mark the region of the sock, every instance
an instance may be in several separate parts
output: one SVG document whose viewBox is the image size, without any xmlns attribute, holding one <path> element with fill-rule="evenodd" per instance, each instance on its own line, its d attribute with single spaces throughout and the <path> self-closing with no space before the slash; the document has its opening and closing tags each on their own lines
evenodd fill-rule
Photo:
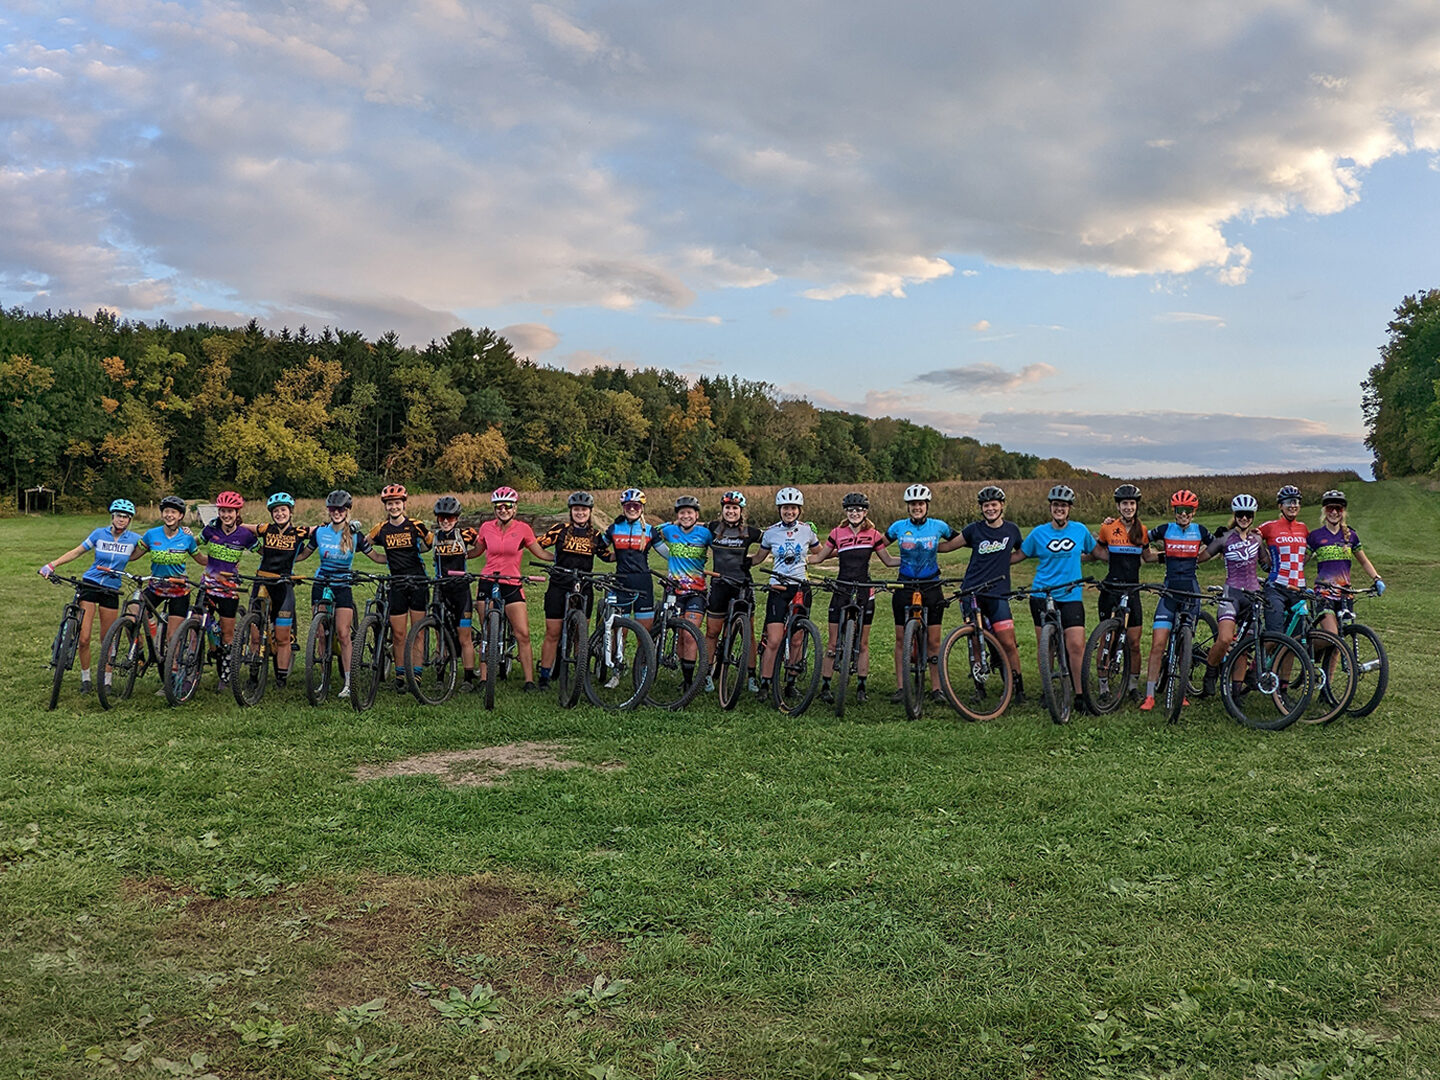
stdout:
<svg viewBox="0 0 1440 1080">
<path fill-rule="evenodd" d="M 684 685 L 688 686 L 693 681 L 696 664 L 693 660 L 688 660 L 681 659 L 681 667 Z"/>
<path fill-rule="evenodd" d="M 862 675 L 857 677 L 857 688 L 864 689 L 866 686 L 868 676 Z"/>
<path fill-rule="evenodd" d="M 828 689 L 830 687 L 831 679 L 830 677 L 822 677 L 822 688 Z"/>
<path fill-rule="evenodd" d="M 1154 681 L 1147 681 L 1146 686 L 1146 696 L 1152 698 L 1156 695 L 1155 694 L 1157 683 Z"/>
<path fill-rule="evenodd" d="M 473 682 L 475 678 L 475 670 L 472 668 L 465 668 L 463 676 L 465 682 Z"/>
<path fill-rule="evenodd" d="M 1219 672 L 1219 667 L 1215 665 L 1210 665 L 1207 661 L 1206 668 L 1206 675 L 1212 678 L 1217 677 Z"/>
</svg>

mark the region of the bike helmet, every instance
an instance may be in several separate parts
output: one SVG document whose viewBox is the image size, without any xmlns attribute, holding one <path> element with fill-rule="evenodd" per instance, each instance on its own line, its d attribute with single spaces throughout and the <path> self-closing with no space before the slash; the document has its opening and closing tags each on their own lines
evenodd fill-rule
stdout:
<svg viewBox="0 0 1440 1080">
<path fill-rule="evenodd" d="M 1247 494 L 1239 494 L 1232 499 L 1231 506 L 1232 513 L 1238 514 L 1247 513 L 1253 515 L 1259 510 L 1258 502 L 1254 496 Z"/>
<path fill-rule="evenodd" d="M 405 487 L 400 484 L 388 484 L 383 487 L 380 493 L 380 498 L 384 501 L 395 499 L 406 500 L 408 497 L 408 493 Z"/>
<path fill-rule="evenodd" d="M 1075 491 L 1070 487 L 1063 484 L 1057 484 L 1051 488 L 1048 494 L 1048 501 L 1053 502 L 1058 501 L 1073 505 L 1075 498 Z"/>
<path fill-rule="evenodd" d="M 1172 494 L 1170 501 L 1172 508 L 1186 508 L 1198 511 L 1200 499 L 1196 493 L 1188 489 L 1181 489 Z"/>
<path fill-rule="evenodd" d="M 592 494 L 588 492 L 574 492 L 569 497 L 567 501 L 567 507 L 580 507 L 593 508 L 594 504 L 594 499 Z"/>
<path fill-rule="evenodd" d="M 245 502 L 244 498 L 238 493 L 233 491 L 223 491 L 217 496 L 216 503 L 217 508 L 222 509 L 233 509 L 238 510 L 243 509 Z"/>
<path fill-rule="evenodd" d="M 747 504 L 744 494 L 736 490 L 726 491 L 722 496 L 721 501 L 721 505 L 736 505 L 744 509 Z"/>
<path fill-rule="evenodd" d="M 116 499 L 109 505 L 109 511 L 111 514 L 120 513 L 133 517 L 136 511 L 133 502 L 127 499 Z"/>
<path fill-rule="evenodd" d="M 272 511 L 278 506 L 286 506 L 293 509 L 295 505 L 295 501 L 292 495 L 286 492 L 278 492 L 271 495 L 267 500 L 267 509 Z"/>
<path fill-rule="evenodd" d="M 510 486 L 503 486 L 494 490 L 491 496 L 491 500 L 492 504 L 505 503 L 514 504 L 518 503 L 518 492 Z"/>
<path fill-rule="evenodd" d="M 341 489 L 335 489 L 327 495 L 325 502 L 327 509 L 350 509 L 353 504 L 352 496 L 348 491 Z"/>
<path fill-rule="evenodd" d="M 178 510 L 183 514 L 188 509 L 185 500 L 175 495 L 168 495 L 160 500 L 159 507 L 162 511 L 168 508 L 172 508 Z"/>
<path fill-rule="evenodd" d="M 436 516 L 458 517 L 461 509 L 459 500 L 453 496 L 441 496 L 434 504 L 433 511 Z"/>
<path fill-rule="evenodd" d="M 643 506 L 646 502 L 646 495 L 643 490 L 636 488 L 630 488 L 623 491 L 620 496 L 619 500 L 622 505 L 626 503 L 637 503 Z"/>
<path fill-rule="evenodd" d="M 1136 500 L 1137 502 L 1141 500 L 1141 491 L 1136 485 L 1130 484 L 1123 484 L 1114 489 L 1114 499 L 1117 503 L 1122 500 L 1131 499 Z"/>
<path fill-rule="evenodd" d="M 929 502 L 932 498 L 932 493 L 930 488 L 926 485 L 917 483 L 906 487 L 903 497 L 904 502 L 922 501 Z"/>
<path fill-rule="evenodd" d="M 775 505 L 779 507 L 787 505 L 804 506 L 804 500 L 803 493 L 795 487 L 783 487 L 775 494 Z"/>
<path fill-rule="evenodd" d="M 1002 488 L 994 485 L 990 485 L 980 489 L 977 493 L 977 504 L 983 505 L 985 502 L 992 501 L 1006 502 L 1006 494 Z"/>
<path fill-rule="evenodd" d="M 1293 485 L 1286 485 L 1277 490 L 1276 499 L 1277 504 L 1292 500 L 1300 501 L 1301 497 L 1301 492 L 1299 488 Z"/>
<path fill-rule="evenodd" d="M 673 508 L 677 511 L 683 508 L 688 508 L 693 509 L 699 512 L 700 508 L 699 500 L 693 496 L 687 495 L 683 495 L 676 498 Z"/>
<path fill-rule="evenodd" d="M 846 494 L 842 501 L 842 509 L 860 508 L 867 510 L 871 507 L 867 496 L 862 493 L 856 492 Z"/>
<path fill-rule="evenodd" d="M 1344 493 L 1338 490 L 1333 489 L 1325 492 L 1321 498 L 1322 506 L 1337 504 L 1343 507 L 1348 505 L 1348 501 Z"/>
</svg>

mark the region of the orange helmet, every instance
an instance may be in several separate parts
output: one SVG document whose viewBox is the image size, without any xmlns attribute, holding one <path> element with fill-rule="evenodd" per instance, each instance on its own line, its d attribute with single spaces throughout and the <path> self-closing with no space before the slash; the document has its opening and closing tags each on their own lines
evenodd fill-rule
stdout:
<svg viewBox="0 0 1440 1080">
<path fill-rule="evenodd" d="M 1196 493 L 1188 489 L 1182 489 L 1172 494 L 1170 502 L 1172 508 L 1188 508 L 1194 510 L 1198 509 L 1200 501 Z"/>
<path fill-rule="evenodd" d="M 405 487 L 399 484 L 388 484 L 382 490 L 380 494 L 382 501 L 393 499 L 399 499 L 404 500 L 408 498 L 408 494 Z"/>
</svg>

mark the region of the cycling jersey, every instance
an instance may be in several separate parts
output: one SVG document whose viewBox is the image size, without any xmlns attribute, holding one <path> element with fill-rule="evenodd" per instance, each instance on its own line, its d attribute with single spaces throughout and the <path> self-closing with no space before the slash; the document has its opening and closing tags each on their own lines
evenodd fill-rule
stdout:
<svg viewBox="0 0 1440 1080">
<path fill-rule="evenodd" d="M 978 520 L 967 525 L 960 532 L 972 553 L 962 580 L 962 588 L 971 588 L 997 577 L 1002 578 L 1002 582 L 986 591 L 986 595 L 998 596 L 1010 591 L 1010 559 L 1012 552 L 1020 548 L 1023 542 L 1021 531 L 1015 524 L 1007 521 L 996 528 Z"/>
<path fill-rule="evenodd" d="M 1153 527 L 1147 535 L 1150 542 L 1163 541 L 1165 556 L 1165 584 L 1172 588 L 1192 590 L 1198 589 L 1197 570 L 1198 557 L 1214 538 L 1206 527 L 1193 521 L 1184 527 L 1174 521 Z"/>
<path fill-rule="evenodd" d="M 1057 529 L 1051 521 L 1035 527 L 1026 537 L 1021 548 L 1024 554 L 1039 559 L 1032 585 L 1041 588 L 1080 579 L 1082 556 L 1093 550 L 1095 539 L 1084 525 L 1070 520 L 1063 528 Z M 1056 604 L 1082 600 L 1082 587 L 1077 584 L 1071 588 L 1053 593 Z"/>
<path fill-rule="evenodd" d="M 433 534 L 433 559 L 437 576 L 442 578 L 453 571 L 463 573 L 466 569 L 469 550 L 474 546 L 477 534 L 475 529 L 457 526 L 452 530 L 444 530 L 437 528 Z"/>
<path fill-rule="evenodd" d="M 186 564 L 188 556 L 199 548 L 195 537 L 184 529 L 178 528 L 173 536 L 167 535 L 164 526 L 156 526 L 143 533 L 141 545 L 149 551 L 151 562 L 151 576 L 164 579 L 175 579 L 174 583 L 166 582 L 151 582 L 150 589 L 156 596 L 175 597 L 188 594 L 189 583 Z"/>
<path fill-rule="evenodd" d="M 711 521 L 706 527 L 713 533 L 710 547 L 714 574 L 737 579 L 748 579 L 748 557 L 749 549 L 760 542 L 761 531 L 753 525 L 727 524 L 722 520 Z"/>
<path fill-rule="evenodd" d="M 606 529 L 603 535 L 615 551 L 617 576 L 633 581 L 649 577 L 648 552 L 660 538 L 654 528 L 641 517 L 631 522 L 621 515 Z"/>
<path fill-rule="evenodd" d="M 676 523 L 666 523 L 657 528 L 658 535 L 668 546 L 667 566 L 669 575 L 677 582 L 676 593 L 704 593 L 706 584 L 704 571 L 706 552 L 713 536 L 708 527 L 697 524 L 686 530 Z"/>
<path fill-rule="evenodd" d="M 1138 583 L 1145 543 L 1149 536 L 1143 525 L 1137 518 L 1133 525 L 1142 537 L 1140 543 L 1133 542 L 1130 537 L 1130 528 L 1119 517 L 1106 524 L 1102 524 L 1096 542 L 1107 549 L 1109 554 L 1108 567 L 1105 581 L 1126 584 Z"/>
<path fill-rule="evenodd" d="M 918 524 L 908 518 L 894 522 L 886 531 L 886 538 L 898 544 L 900 555 L 899 577 L 903 580 L 924 580 L 939 577 L 938 553 L 937 548 L 941 542 L 951 539 L 956 534 L 944 520 L 929 518 Z"/>
<path fill-rule="evenodd" d="M 1355 530 L 1347 525 L 1342 524 L 1338 531 L 1322 526 L 1308 533 L 1307 543 L 1317 562 L 1316 571 L 1316 589 L 1326 585 L 1349 587 L 1353 553 L 1361 549 L 1361 542 Z"/>
<path fill-rule="evenodd" d="M 806 579 L 807 559 L 809 551 L 820 545 L 820 540 L 809 523 L 797 520 L 792 526 L 778 521 L 763 530 L 759 544 L 760 548 L 772 554 L 774 567 L 769 583 L 773 585 L 786 585 L 791 583 L 780 580 L 780 574 L 789 579 Z"/>
<path fill-rule="evenodd" d="M 889 543 L 885 536 L 873 527 L 857 529 L 847 522 L 832 529 L 827 538 L 827 543 L 836 550 L 838 561 L 837 580 L 854 582 L 870 580 L 869 566 L 873 553 L 886 547 Z"/>
<path fill-rule="evenodd" d="M 1243 537 L 1239 530 L 1232 528 L 1222 537 L 1214 537 L 1207 546 L 1207 550 L 1212 556 L 1224 551 L 1226 577 L 1224 582 L 1227 587 L 1254 591 L 1258 587 L 1260 554 L 1264 545 L 1258 533 L 1253 532 Z"/>
<path fill-rule="evenodd" d="M 305 553 L 318 550 L 320 554 L 320 565 L 316 575 L 319 579 L 346 575 L 350 572 L 357 553 L 368 553 L 374 549 L 367 535 L 352 522 L 346 521 L 339 530 L 330 522 L 312 530 L 302 550 Z"/>
<path fill-rule="evenodd" d="M 117 537 L 108 526 L 95 529 L 82 543 L 82 550 L 94 552 L 94 563 L 82 576 L 82 580 L 110 589 L 119 589 L 122 583 L 118 571 L 125 567 L 137 545 L 143 541 L 141 535 L 127 528 Z"/>
<path fill-rule="evenodd" d="M 273 522 L 257 524 L 255 531 L 259 538 L 260 560 L 257 575 L 262 577 L 291 575 L 298 554 L 311 532 L 308 526 L 289 524 L 283 527 Z"/>
<path fill-rule="evenodd" d="M 591 523 L 580 527 L 569 521 L 554 524 L 537 539 L 541 547 L 556 549 L 555 566 L 560 569 L 589 571 L 593 569 L 595 557 L 609 550 L 609 544 L 604 535 Z"/>
<path fill-rule="evenodd" d="M 203 528 L 200 539 L 201 545 L 208 557 L 201 583 L 207 591 L 219 596 L 229 597 L 238 594 L 238 584 L 232 581 L 221 580 L 221 574 L 233 575 L 237 572 L 239 560 L 244 552 L 253 549 L 259 540 L 254 528 L 238 523 L 233 530 L 225 532 L 218 519 Z"/>
<path fill-rule="evenodd" d="M 1305 525 L 1298 520 L 1291 522 L 1281 518 L 1260 525 L 1259 534 L 1269 548 L 1271 566 L 1266 585 L 1279 585 L 1294 589 L 1305 588 L 1305 562 L 1308 550 L 1309 531 Z"/>
<path fill-rule="evenodd" d="M 404 517 L 397 524 L 388 517 L 368 533 L 371 543 L 385 552 L 387 566 L 392 576 L 424 576 L 424 570 L 422 554 L 432 546 L 433 536 L 423 523 L 413 518 Z"/>
<path fill-rule="evenodd" d="M 495 518 L 482 523 L 477 533 L 478 545 L 485 558 L 482 571 L 485 575 L 511 579 L 519 578 L 522 555 L 527 545 L 537 540 L 529 524 L 514 518 L 508 527 L 502 530 Z M 506 584 L 517 584 L 516 580 L 511 580 Z"/>
</svg>

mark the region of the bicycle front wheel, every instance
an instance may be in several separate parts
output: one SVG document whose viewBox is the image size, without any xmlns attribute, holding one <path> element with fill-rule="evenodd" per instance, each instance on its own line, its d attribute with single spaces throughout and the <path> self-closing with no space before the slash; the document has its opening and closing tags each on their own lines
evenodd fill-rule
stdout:
<svg viewBox="0 0 1440 1080">
<path fill-rule="evenodd" d="M 1121 619 L 1110 618 L 1101 622 L 1091 634 L 1087 642 L 1082 663 L 1082 693 L 1088 707 L 1093 715 L 1106 715 L 1116 710 L 1125 698 L 1132 673 L 1132 658 L 1125 624 Z"/>
<path fill-rule="evenodd" d="M 251 612 L 237 625 L 230 652 L 230 685 L 237 703 L 243 706 L 256 706 L 263 698 L 269 674 L 269 656 L 268 627 L 258 612 Z"/>
<path fill-rule="evenodd" d="M 68 616 L 62 619 L 52 645 L 52 656 L 53 678 L 48 710 L 53 710 L 57 707 L 65 673 L 72 664 L 78 638 L 78 623 L 74 618 Z"/>
<path fill-rule="evenodd" d="M 923 714 L 926 689 L 927 658 L 925 648 L 927 641 L 924 624 L 918 619 L 912 618 L 905 623 L 902 639 L 903 676 L 902 683 L 902 692 L 905 711 L 908 719 L 919 720 Z"/>
<path fill-rule="evenodd" d="M 1357 623 L 1349 623 L 1341 628 L 1341 636 L 1349 647 L 1355 660 L 1355 695 L 1346 711 L 1349 716 L 1366 717 L 1378 706 L 1386 691 L 1388 683 L 1388 656 L 1378 636 L 1370 627 Z"/>
<path fill-rule="evenodd" d="M 1039 638 L 1037 659 L 1043 700 L 1055 723 L 1064 724 L 1070 720 L 1072 698 L 1064 665 L 1064 651 L 1065 645 L 1061 628 L 1054 624 L 1045 624 Z"/>
<path fill-rule="evenodd" d="M 779 655 L 772 676 L 772 699 L 776 708 L 786 716 L 798 717 L 806 711 L 817 693 L 821 677 L 820 662 L 820 638 L 818 629 L 808 617 L 792 615 L 785 624 Z"/>
<path fill-rule="evenodd" d="M 100 666 L 100 677 L 97 687 L 97 695 L 103 708 L 108 709 L 131 695 L 144 645 L 139 623 L 135 616 L 127 614 L 116 620 L 107 632 L 101 645 Z"/>
<path fill-rule="evenodd" d="M 334 614 L 323 610 L 314 614 L 310 624 L 305 655 L 305 685 L 307 700 L 313 706 L 318 706 L 326 700 L 331 685 L 334 662 Z"/>
<path fill-rule="evenodd" d="M 708 669 L 704 636 L 696 626 L 683 618 L 677 616 L 662 622 L 656 635 L 655 677 L 647 696 L 647 703 L 657 707 L 677 710 L 689 704 L 703 688 L 705 675 Z M 683 659 L 685 651 L 693 654 L 693 661 Z"/>
<path fill-rule="evenodd" d="M 1193 640 L 1193 628 L 1187 623 L 1181 623 L 1172 632 L 1166 657 L 1167 669 L 1164 691 L 1164 707 L 1167 723 L 1177 723 L 1187 697 Z"/>
<path fill-rule="evenodd" d="M 985 721 L 997 718 L 1005 712 L 1013 697 L 1013 676 L 1008 657 L 996 637 L 989 631 L 967 622 L 955 628 L 942 643 L 940 669 L 942 688 L 948 700 L 966 718 L 973 721 Z"/>
<path fill-rule="evenodd" d="M 737 705 L 744 691 L 753 653 L 753 628 L 749 613 L 737 612 L 726 624 L 719 646 L 715 677 L 718 701 L 723 710 L 732 710 Z"/>
<path fill-rule="evenodd" d="M 1203 693 L 1209 654 L 1218 636 L 1218 623 L 1215 618 L 1209 611 L 1202 608 L 1198 613 L 1192 631 L 1191 654 L 1188 669 L 1188 694 L 1194 699 L 1198 699 Z"/>
<path fill-rule="evenodd" d="M 574 609 L 566 616 L 557 661 L 557 674 L 556 679 L 559 703 L 564 708 L 572 708 L 577 703 L 582 687 L 583 678 L 579 669 L 588 647 L 587 622 L 583 609 Z"/>
<path fill-rule="evenodd" d="M 366 711 L 374 705 L 385 676 L 386 657 L 389 642 L 388 621 L 372 614 L 362 619 L 356 631 L 352 645 L 350 669 L 350 701 L 353 709 L 358 712 Z"/>
<path fill-rule="evenodd" d="M 852 665 L 857 658 L 857 636 L 859 628 L 855 620 L 847 619 L 841 626 L 837 644 L 837 650 L 833 659 L 833 670 L 832 687 L 834 699 L 834 713 L 837 718 L 843 718 L 846 706 Z"/>
<path fill-rule="evenodd" d="M 500 663 L 504 617 L 502 612 L 497 605 L 491 605 L 484 620 L 483 662 L 485 667 L 483 683 L 483 705 L 488 710 L 494 710 L 496 684 L 500 677 Z"/>
<path fill-rule="evenodd" d="M 583 687 L 587 698 L 594 706 L 611 711 L 630 711 L 646 700 L 655 672 L 654 646 L 650 635 L 638 621 L 625 616 L 618 616 L 607 620 L 593 631 L 588 640 L 586 663 L 583 668 Z"/>
<path fill-rule="evenodd" d="M 206 644 L 206 636 L 201 620 L 192 616 L 186 618 L 176 630 L 166 648 L 162 672 L 162 682 L 167 702 L 173 706 L 188 702 L 196 694 L 204 669 Z"/>
<path fill-rule="evenodd" d="M 1222 662 L 1220 675 L 1222 703 L 1236 721 L 1255 730 L 1277 731 L 1289 726 L 1306 710 L 1313 690 L 1310 659 L 1298 642 L 1286 635 L 1262 630 L 1258 638 L 1250 637 L 1233 645 Z"/>
<path fill-rule="evenodd" d="M 411 660 L 406 677 L 408 689 L 421 702 L 428 705 L 441 705 L 450 699 L 456 690 L 458 682 L 458 664 L 457 647 L 447 627 L 435 616 L 427 616 L 414 625 L 407 636 L 405 654 Z"/>
<path fill-rule="evenodd" d="M 1354 656 L 1344 641 L 1335 634 L 1316 629 L 1306 635 L 1315 676 L 1316 687 L 1308 709 L 1300 718 L 1303 723 L 1314 724 L 1329 723 L 1344 713 L 1353 700 L 1357 688 Z"/>
</svg>

